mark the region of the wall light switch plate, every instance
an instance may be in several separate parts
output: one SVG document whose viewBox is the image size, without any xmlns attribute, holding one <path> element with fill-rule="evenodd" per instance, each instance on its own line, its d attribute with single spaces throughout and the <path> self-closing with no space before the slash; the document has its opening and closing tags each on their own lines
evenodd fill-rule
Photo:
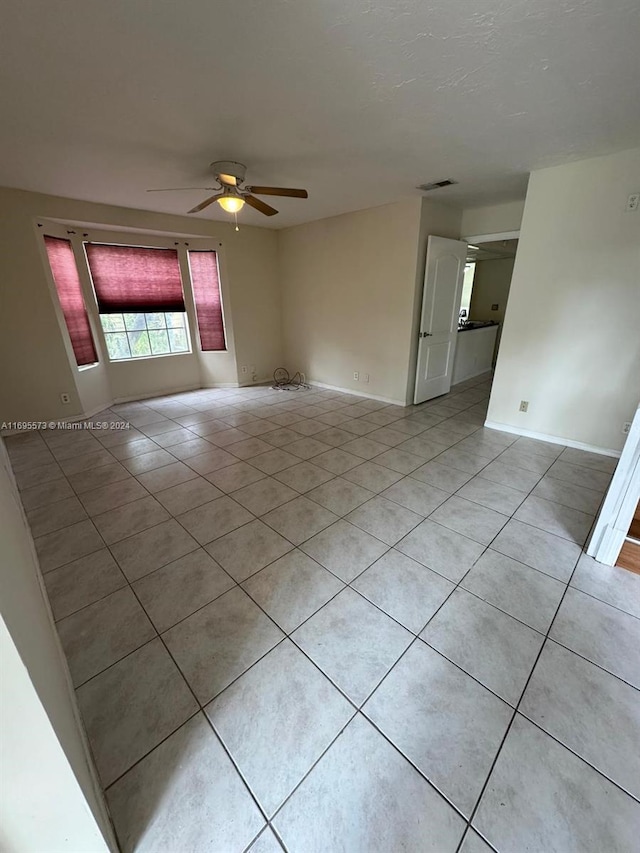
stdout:
<svg viewBox="0 0 640 853">
<path fill-rule="evenodd" d="M 640 204 L 640 193 L 633 193 L 628 196 L 626 208 L 626 212 L 633 212 L 637 211 Z"/>
</svg>

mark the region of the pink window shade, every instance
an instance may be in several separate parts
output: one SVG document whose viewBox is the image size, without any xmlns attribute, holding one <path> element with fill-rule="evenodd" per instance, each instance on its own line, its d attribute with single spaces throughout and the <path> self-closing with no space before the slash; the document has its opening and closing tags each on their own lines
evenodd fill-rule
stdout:
<svg viewBox="0 0 640 853">
<path fill-rule="evenodd" d="M 185 308 L 177 250 L 88 243 L 85 248 L 100 313 L 145 312 L 184 312 Z"/>
<path fill-rule="evenodd" d="M 73 250 L 69 240 L 46 236 L 44 240 L 55 285 L 77 363 L 79 366 L 96 363 L 98 361 L 93 338 L 84 302 Z"/>
<path fill-rule="evenodd" d="M 193 292 L 201 347 L 202 351 L 215 351 L 226 350 L 225 334 L 223 320 L 217 256 L 216 251 L 188 251 Z"/>
</svg>

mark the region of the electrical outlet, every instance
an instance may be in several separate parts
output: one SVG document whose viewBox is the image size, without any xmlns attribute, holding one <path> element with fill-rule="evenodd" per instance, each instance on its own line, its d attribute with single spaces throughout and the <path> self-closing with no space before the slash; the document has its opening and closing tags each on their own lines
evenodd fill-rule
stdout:
<svg viewBox="0 0 640 853">
<path fill-rule="evenodd" d="M 626 212 L 633 212 L 637 211 L 640 204 L 640 193 L 633 193 L 628 196 L 626 207 Z"/>
<path fill-rule="evenodd" d="M 629 434 L 631 427 L 631 422 L 625 422 L 623 425 L 622 429 L 622 433 L 626 435 Z"/>
<path fill-rule="evenodd" d="M 491 305 L 491 311 L 498 311 L 499 309 L 499 304 L 495 303 Z"/>
<path fill-rule="evenodd" d="M 70 394 L 66 393 L 62 393 L 60 396 L 61 402 L 64 404 L 69 404 L 71 399 Z"/>
<path fill-rule="evenodd" d="M 355 381 L 359 381 L 359 372 L 355 371 L 353 374 L 353 378 Z"/>
<path fill-rule="evenodd" d="M 241 369 L 242 374 L 246 374 L 248 373 L 248 369 L 247 366 L 242 366 Z"/>
<path fill-rule="evenodd" d="M 363 382 L 368 383 L 369 381 L 369 375 L 370 374 L 366 373 L 364 374 L 363 375 Z"/>
<path fill-rule="evenodd" d="M 520 403 L 519 410 L 521 412 L 528 412 L 528 410 L 529 402 L 527 401 L 522 400 Z"/>
</svg>

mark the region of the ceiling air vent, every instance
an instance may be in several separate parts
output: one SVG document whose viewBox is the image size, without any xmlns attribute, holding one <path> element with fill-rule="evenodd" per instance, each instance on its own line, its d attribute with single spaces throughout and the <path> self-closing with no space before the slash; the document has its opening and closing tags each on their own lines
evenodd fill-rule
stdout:
<svg viewBox="0 0 640 853">
<path fill-rule="evenodd" d="M 459 183 L 452 179 L 443 179 L 443 180 L 426 183 L 418 186 L 417 188 L 422 191 L 426 192 L 442 188 L 453 185 Z"/>
</svg>

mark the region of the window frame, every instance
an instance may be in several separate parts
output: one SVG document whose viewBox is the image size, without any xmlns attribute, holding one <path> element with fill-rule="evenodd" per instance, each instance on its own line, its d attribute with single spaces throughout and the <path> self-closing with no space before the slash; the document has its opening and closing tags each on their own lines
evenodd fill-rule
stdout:
<svg viewBox="0 0 640 853">
<path fill-rule="evenodd" d="M 463 307 L 462 301 L 464 297 L 464 293 L 466 272 L 468 268 L 472 268 L 471 281 L 471 286 L 469 292 L 469 303 L 466 307 L 466 314 L 464 320 L 468 321 L 470 317 L 470 310 L 473 297 L 473 290 L 475 285 L 476 261 L 467 261 L 465 264 L 463 276 L 463 285 L 459 310 L 459 316 L 458 321 L 459 323 L 463 321 L 463 317 L 461 315 L 462 310 L 465 310 Z"/>
<path fill-rule="evenodd" d="M 233 330 L 228 309 L 229 297 L 223 245 L 219 239 L 178 234 L 174 235 L 124 229 L 120 230 L 111 230 L 53 220 L 36 219 L 36 227 L 51 296 L 71 367 L 79 371 L 88 370 L 102 363 L 107 366 L 146 362 L 157 359 L 195 357 L 235 357 L 235 350 Z M 184 297 L 186 321 L 185 326 L 190 347 L 189 351 L 147 355 L 122 359 L 112 359 L 109 355 L 84 245 L 89 242 L 105 243 L 116 245 L 171 249 L 177 250 Z M 78 366 L 76 361 L 50 268 L 44 239 L 46 235 L 70 240 L 80 280 L 84 300 L 99 361 L 90 365 Z M 226 347 L 222 350 L 203 351 L 201 346 L 188 255 L 188 250 L 215 251 L 217 255 L 222 318 Z"/>
<path fill-rule="evenodd" d="M 159 358 L 172 355 L 189 355 L 194 353 L 190 336 L 187 312 L 185 307 L 185 312 L 131 311 L 117 313 L 99 314 L 108 358 L 110 362 L 119 362 L 140 361 L 146 358 Z M 185 332 L 187 343 L 187 349 L 174 351 L 170 349 L 166 352 L 137 356 L 132 355 L 121 358 L 112 357 L 109 352 L 108 335 L 126 333 L 128 346 L 131 353 L 131 342 L 128 335 L 141 331 L 151 332 L 156 331 L 167 332 L 167 339 L 169 343 L 169 331 L 181 327 Z M 116 332 L 105 331 L 101 317 L 122 317 L 125 328 Z M 129 314 L 145 316 L 145 325 L 143 329 L 127 329 L 124 317 Z M 165 326 L 149 329 L 147 318 L 150 314 L 165 314 Z M 183 327 L 170 326 L 166 323 L 166 314 L 181 314 L 185 319 Z"/>
</svg>

